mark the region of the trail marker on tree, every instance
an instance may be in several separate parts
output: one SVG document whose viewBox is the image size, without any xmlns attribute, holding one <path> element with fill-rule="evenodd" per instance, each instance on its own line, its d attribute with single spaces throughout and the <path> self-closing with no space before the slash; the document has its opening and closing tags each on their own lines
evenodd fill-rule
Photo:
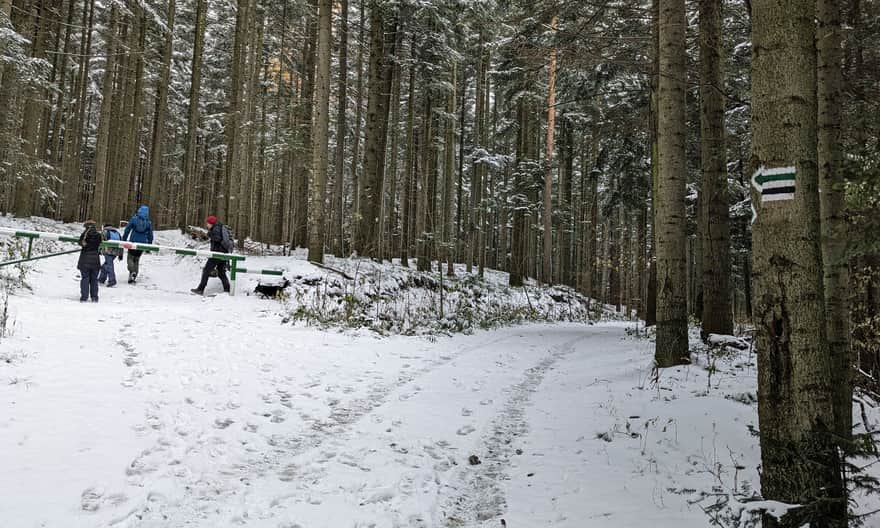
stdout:
<svg viewBox="0 0 880 528">
<path fill-rule="evenodd" d="M 760 193 L 762 202 L 786 200 L 790 200 L 794 199 L 796 176 L 796 168 L 793 166 L 768 169 L 761 166 L 753 175 L 751 180 L 754 188 Z"/>
</svg>

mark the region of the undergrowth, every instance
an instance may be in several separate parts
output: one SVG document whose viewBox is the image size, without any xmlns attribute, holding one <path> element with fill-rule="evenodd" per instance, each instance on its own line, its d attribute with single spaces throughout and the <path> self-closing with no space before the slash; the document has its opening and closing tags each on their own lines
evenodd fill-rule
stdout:
<svg viewBox="0 0 880 528">
<path fill-rule="evenodd" d="M 456 277 L 441 276 L 439 272 L 421 272 L 399 266 L 381 265 L 361 259 L 338 262 L 339 273 L 329 272 L 321 276 L 293 277 L 285 299 L 286 321 L 326 327 L 367 329 L 382 335 L 396 334 L 407 335 L 468 333 L 478 329 L 489 329 L 528 322 L 590 322 L 603 315 L 602 308 L 568 286 L 542 286 L 531 284 L 521 288 L 510 288 L 493 275 L 485 278 L 460 272 Z"/>
</svg>

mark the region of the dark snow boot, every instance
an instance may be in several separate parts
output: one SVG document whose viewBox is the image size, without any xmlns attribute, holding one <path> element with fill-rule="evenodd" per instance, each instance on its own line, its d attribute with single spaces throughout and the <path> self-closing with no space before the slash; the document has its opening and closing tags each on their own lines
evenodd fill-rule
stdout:
<svg viewBox="0 0 880 528">
<path fill-rule="evenodd" d="M 202 295 L 204 294 L 204 290 L 198 288 L 194 288 L 190 290 L 193 293 L 198 295 Z"/>
</svg>

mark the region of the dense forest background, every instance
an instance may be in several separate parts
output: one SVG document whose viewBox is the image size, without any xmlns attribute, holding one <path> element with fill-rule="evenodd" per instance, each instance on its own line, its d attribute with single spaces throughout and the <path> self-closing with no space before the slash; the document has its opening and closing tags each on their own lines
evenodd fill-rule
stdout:
<svg viewBox="0 0 880 528">
<path fill-rule="evenodd" d="M 880 51 L 880 1 L 794 2 L 789 6 L 758 0 L 639 1 L 399 0 L 1 0 L 0 14 L 0 210 L 16 215 L 119 223 L 145 202 L 158 226 L 186 228 L 212 213 L 233 228 L 242 248 L 246 239 L 293 248 L 309 247 L 309 260 L 322 261 L 325 252 L 390 260 L 427 270 L 463 262 L 479 275 L 486 267 L 509 271 L 511 287 L 529 280 L 568 285 L 608 304 L 629 308 L 657 327 L 658 366 L 676 365 L 687 353 L 686 322 L 698 321 L 706 335 L 755 326 L 759 342 L 789 354 L 787 318 L 822 327 L 825 312 L 766 319 L 787 292 L 825 301 L 828 339 L 839 374 L 832 386 L 875 388 L 880 369 Z M 778 214 L 761 207 L 750 179 L 767 160 L 781 160 L 774 142 L 796 127 L 814 138 L 803 144 L 813 157 L 797 159 L 799 193 L 813 193 Z M 766 272 L 779 264 L 770 250 L 778 233 L 780 247 L 792 240 L 784 231 L 803 222 L 802 240 L 822 240 L 818 290 L 802 287 L 809 278 L 794 258 L 789 278 L 770 284 Z M 788 29 L 802 48 L 787 61 L 775 54 L 773 27 Z M 807 126 L 785 111 L 799 101 L 814 101 Z M 767 218 L 763 234 L 752 232 L 757 217 Z"/>
</svg>

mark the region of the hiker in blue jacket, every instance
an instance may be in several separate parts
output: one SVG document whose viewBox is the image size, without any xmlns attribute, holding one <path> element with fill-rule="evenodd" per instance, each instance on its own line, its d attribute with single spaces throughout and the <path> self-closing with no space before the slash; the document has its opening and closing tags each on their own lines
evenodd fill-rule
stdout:
<svg viewBox="0 0 880 528">
<path fill-rule="evenodd" d="M 119 248 L 104 248 L 101 253 L 104 259 L 97 281 L 102 284 L 107 283 L 107 287 L 111 287 L 115 286 L 117 282 L 115 274 L 114 261 L 117 257 L 120 261 L 122 259 L 123 249 Z M 105 224 L 102 234 L 105 241 L 119 241 L 122 237 L 118 230 L 110 224 Z"/>
<path fill-rule="evenodd" d="M 130 242 L 153 244 L 153 229 L 152 224 L 149 218 L 149 208 L 145 205 L 141 205 L 126 226 L 122 239 Z M 139 263 L 143 250 L 129 249 L 128 254 L 127 263 L 129 274 L 128 284 L 135 284 L 139 271 Z"/>
</svg>

